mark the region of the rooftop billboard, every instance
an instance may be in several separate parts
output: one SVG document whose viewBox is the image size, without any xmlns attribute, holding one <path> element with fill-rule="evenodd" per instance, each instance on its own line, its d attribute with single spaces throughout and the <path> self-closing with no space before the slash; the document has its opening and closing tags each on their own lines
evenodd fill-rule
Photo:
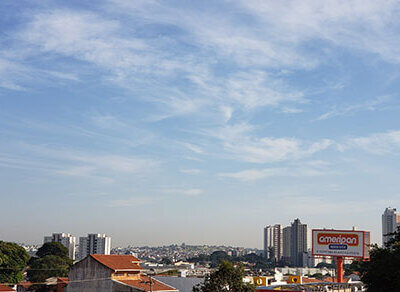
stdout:
<svg viewBox="0 0 400 292">
<path fill-rule="evenodd" d="M 318 256 L 336 256 L 360 258 L 369 259 L 369 243 L 370 233 L 365 231 L 342 230 L 312 229 L 312 254 Z"/>
</svg>

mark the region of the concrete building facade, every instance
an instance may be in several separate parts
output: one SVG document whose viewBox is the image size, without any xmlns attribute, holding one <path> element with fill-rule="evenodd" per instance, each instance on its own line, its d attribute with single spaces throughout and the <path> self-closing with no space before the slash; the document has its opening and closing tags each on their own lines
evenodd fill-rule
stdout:
<svg viewBox="0 0 400 292">
<path fill-rule="evenodd" d="M 58 242 L 65 246 L 69 251 L 69 257 L 73 260 L 75 260 L 76 248 L 76 238 L 70 234 L 68 233 L 53 233 L 52 236 L 45 236 L 44 239 L 44 243 L 53 242 Z"/>
<path fill-rule="evenodd" d="M 291 228 L 292 227 L 288 226 L 284 228 L 283 227 L 282 236 L 282 259 L 285 264 L 290 264 L 291 248 Z"/>
<path fill-rule="evenodd" d="M 393 238 L 392 234 L 391 236 L 390 234 L 396 231 L 398 226 L 400 226 L 400 215 L 395 208 L 387 207 L 389 208 L 386 208 L 382 216 L 382 245 L 386 245 L 387 242 Z"/>
<path fill-rule="evenodd" d="M 279 261 L 281 259 L 282 255 L 282 228 L 280 224 L 276 224 L 272 226 L 270 225 L 265 227 L 264 230 L 264 256 L 268 259 L 275 261 Z"/>
<path fill-rule="evenodd" d="M 110 254 L 111 246 L 111 237 L 108 236 L 104 234 L 88 234 L 88 236 L 86 237 L 80 237 L 79 242 L 79 259 L 83 259 L 89 255 L 92 254 L 103 254 L 108 255 Z"/>
<path fill-rule="evenodd" d="M 291 224 L 290 233 L 290 262 L 292 266 L 299 267 L 304 267 L 307 261 L 303 258 L 308 255 L 308 250 L 309 232 L 306 224 L 302 224 L 298 218 Z"/>
</svg>

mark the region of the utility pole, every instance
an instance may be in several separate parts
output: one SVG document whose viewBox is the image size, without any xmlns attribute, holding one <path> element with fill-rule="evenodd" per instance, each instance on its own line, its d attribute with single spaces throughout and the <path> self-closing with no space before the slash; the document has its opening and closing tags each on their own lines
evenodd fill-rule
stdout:
<svg viewBox="0 0 400 292">
<path fill-rule="evenodd" d="M 149 284 L 150 288 L 150 291 L 148 292 L 153 292 L 153 282 L 152 275 L 153 275 L 155 274 L 146 273 L 148 274 L 144 274 L 146 275 L 150 278 L 149 279 L 148 281 L 141 281 L 141 283 L 148 284 Z"/>
<path fill-rule="evenodd" d="M 150 274 L 149 276 L 150 282 L 149 280 L 150 284 L 150 292 L 153 292 L 152 288 L 153 282 Z"/>
</svg>

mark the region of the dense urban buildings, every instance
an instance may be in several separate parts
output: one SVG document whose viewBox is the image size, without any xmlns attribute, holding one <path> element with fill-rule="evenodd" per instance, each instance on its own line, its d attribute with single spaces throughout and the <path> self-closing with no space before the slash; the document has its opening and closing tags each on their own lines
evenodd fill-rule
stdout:
<svg viewBox="0 0 400 292">
<path fill-rule="evenodd" d="M 282 255 L 282 229 L 280 224 L 276 224 L 272 226 L 270 225 L 265 227 L 264 230 L 264 256 L 268 259 L 270 259 L 274 261 L 278 261 L 281 259 Z"/>
<path fill-rule="evenodd" d="M 79 240 L 79 259 L 83 259 L 87 256 L 91 254 L 103 254 L 108 255 L 110 254 L 111 246 L 111 237 L 108 236 L 104 234 L 88 234 L 88 236 L 86 237 L 80 237 Z"/>
<path fill-rule="evenodd" d="M 58 242 L 65 246 L 69 251 L 69 257 L 74 260 L 75 260 L 76 248 L 75 249 L 76 242 L 76 238 L 70 234 L 68 233 L 53 233 L 52 236 L 45 236 L 44 239 L 44 243 L 51 242 Z"/>
<path fill-rule="evenodd" d="M 302 224 L 299 219 L 295 219 L 293 223 L 289 226 L 282 228 L 280 224 L 276 224 L 273 226 L 266 226 L 264 229 L 264 256 L 268 259 L 276 261 L 282 260 L 283 263 L 298 267 L 305 267 L 310 265 L 309 257 L 310 259 L 311 237 L 310 230 L 306 224 Z"/>
<path fill-rule="evenodd" d="M 386 208 L 382 216 L 382 244 L 385 245 L 389 240 L 393 238 L 390 234 L 396 231 L 397 227 L 400 226 L 400 215 L 395 208 L 387 207 L 389 208 Z"/>
</svg>

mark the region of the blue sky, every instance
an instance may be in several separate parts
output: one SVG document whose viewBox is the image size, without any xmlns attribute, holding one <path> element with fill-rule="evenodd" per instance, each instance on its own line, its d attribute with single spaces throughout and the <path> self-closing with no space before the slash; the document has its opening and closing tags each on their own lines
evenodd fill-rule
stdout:
<svg viewBox="0 0 400 292">
<path fill-rule="evenodd" d="M 312 227 L 349 228 L 355 225 L 360 229 L 371 230 L 373 241 L 380 242 L 381 214 L 387 206 L 400 207 L 399 153 L 400 147 L 400 25 L 398 1 L 259 1 L 255 0 L 219 1 L 108 1 L 17 1 L 2 1 L 0 24 L 0 196 L 2 203 L 0 218 L 0 239 L 23 242 L 41 242 L 44 235 L 54 232 L 68 232 L 80 236 L 90 232 L 106 233 L 112 236 L 114 245 L 157 245 L 185 242 L 189 244 L 225 244 L 253 247 L 262 247 L 262 229 L 265 225 L 279 223 L 286 225 L 298 217 Z"/>
</svg>

